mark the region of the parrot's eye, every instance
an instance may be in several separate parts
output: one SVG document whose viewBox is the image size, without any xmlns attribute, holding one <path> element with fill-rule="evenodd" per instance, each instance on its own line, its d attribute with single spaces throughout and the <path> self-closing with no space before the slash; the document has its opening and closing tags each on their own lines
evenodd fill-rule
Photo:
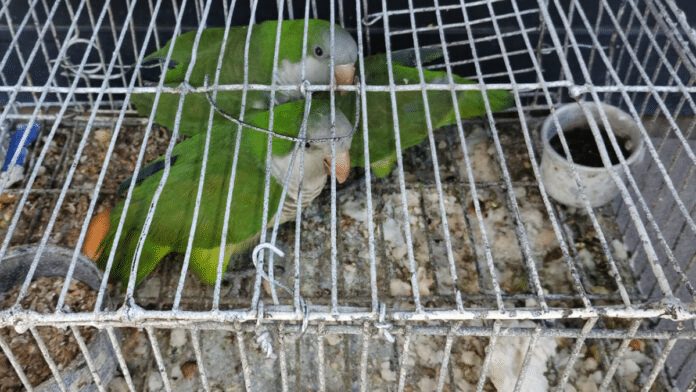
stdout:
<svg viewBox="0 0 696 392">
<path fill-rule="evenodd" d="M 308 142 L 305 143 L 305 148 L 308 149 L 311 147 L 311 144 Z"/>
<path fill-rule="evenodd" d="M 324 53 L 323 49 L 321 47 L 317 46 L 315 46 L 313 50 L 314 50 L 314 52 L 315 56 L 320 57 L 322 57 Z"/>
</svg>

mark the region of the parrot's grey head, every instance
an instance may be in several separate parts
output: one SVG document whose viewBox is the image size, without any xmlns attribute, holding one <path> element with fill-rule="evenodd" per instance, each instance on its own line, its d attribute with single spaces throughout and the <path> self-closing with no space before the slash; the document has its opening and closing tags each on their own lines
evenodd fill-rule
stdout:
<svg viewBox="0 0 696 392">
<path fill-rule="evenodd" d="M 297 155 L 291 170 L 292 153 L 274 159 L 272 165 L 272 174 L 278 181 L 282 183 L 288 171 L 292 170 L 287 191 L 287 196 L 282 210 L 281 222 L 295 218 L 298 190 L 302 188 L 302 205 L 306 206 L 320 194 L 334 166 L 337 181 L 342 184 L 347 178 L 350 172 L 350 149 L 352 138 L 353 127 L 342 112 L 336 108 L 334 119 L 332 123 L 329 104 L 321 101 L 314 101 L 307 123 L 306 141 L 303 146 L 304 161 L 302 177 L 300 174 L 300 167 L 301 157 Z M 335 146 L 335 155 L 332 161 L 332 145 Z"/>
<path fill-rule="evenodd" d="M 355 64 L 358 54 L 357 43 L 349 33 L 339 26 L 335 26 L 334 35 L 334 52 L 331 51 L 331 26 L 327 25 L 320 28 L 317 35 L 318 40 L 314 42 L 311 49 L 313 58 L 326 69 L 326 82 L 328 85 L 330 74 L 330 59 L 332 52 L 334 57 L 334 76 L 337 85 L 348 85 L 353 84 L 355 73 Z"/>
<path fill-rule="evenodd" d="M 351 35 L 341 27 L 322 20 L 312 20 L 308 29 L 306 50 L 305 54 L 299 61 L 295 62 L 285 59 L 279 65 L 276 78 L 279 84 L 299 85 L 303 82 L 302 66 L 305 66 L 304 78 L 312 84 L 328 85 L 331 81 L 331 58 L 334 58 L 334 78 L 336 85 L 353 85 L 355 73 L 355 64 L 358 54 L 357 44 Z M 287 91 L 277 97 L 277 103 L 282 103 L 303 98 L 302 94 L 298 91 Z M 332 51 L 331 38 L 331 28 L 334 28 L 334 43 Z"/>
<path fill-rule="evenodd" d="M 313 107 L 308 120 L 307 135 L 308 142 L 305 145 L 305 153 L 314 157 L 321 157 L 322 167 L 327 175 L 331 174 L 332 160 L 332 144 L 335 144 L 335 158 L 332 165 L 335 167 L 336 178 L 339 183 L 343 183 L 347 178 L 350 172 L 350 156 L 349 152 L 352 140 L 352 133 L 353 127 L 342 112 L 336 108 L 335 113 L 335 119 L 333 126 L 335 133 L 332 129 L 332 124 L 329 104 L 315 103 L 315 107 Z M 311 169 L 319 170 L 319 160 L 312 163 L 317 166 Z"/>
</svg>

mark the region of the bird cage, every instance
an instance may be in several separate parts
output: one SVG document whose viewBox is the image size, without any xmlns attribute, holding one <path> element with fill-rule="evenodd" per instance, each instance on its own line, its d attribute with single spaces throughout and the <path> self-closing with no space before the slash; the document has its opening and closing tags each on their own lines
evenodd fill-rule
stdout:
<svg viewBox="0 0 696 392">
<path fill-rule="evenodd" d="M 408 391 L 573 391 L 694 390 L 696 386 L 696 223 L 695 126 L 696 36 L 692 4 L 667 0 L 583 1 L 328 1 L 33 1 L 3 0 L 0 10 L 0 140 L 5 163 L 0 183 L 0 283 L 3 305 L 0 315 L 0 390 L 225 391 L 293 390 Z M 332 174 L 322 192 L 285 224 L 266 220 L 250 249 L 232 254 L 228 270 L 206 286 L 191 269 L 192 249 L 168 254 L 141 283 L 131 279 L 123 287 L 113 280 L 115 252 L 104 272 L 82 253 L 93 234 L 89 225 L 121 203 L 132 203 L 137 183 L 118 189 L 121 183 L 164 155 L 161 185 L 143 219 L 150 223 L 158 205 L 177 205 L 159 196 L 177 162 L 172 161 L 174 147 L 183 141 L 184 104 L 173 110 L 173 127 L 161 126 L 154 113 L 139 113 L 131 98 L 143 94 L 186 96 L 197 93 L 298 91 L 306 101 L 324 92 L 333 106 L 341 96 L 332 84 L 220 84 L 166 83 L 159 76 L 147 80 L 147 56 L 188 31 L 200 48 L 212 44 L 200 38 L 204 28 L 254 26 L 266 20 L 324 19 L 344 28 L 357 43 L 356 83 L 342 88 L 356 97 L 358 120 L 381 115 L 396 119 L 390 133 L 398 146 L 391 170 L 378 176 L 371 165 L 356 165 L 345 183 Z M 486 93 L 495 89 L 509 92 L 510 106 L 497 112 L 484 97 L 480 116 L 454 120 L 442 127 L 427 113 L 419 142 L 402 150 L 398 141 L 409 137 L 409 119 L 400 117 L 396 96 L 403 91 L 418 92 L 427 107 L 432 91 Z M 605 177 L 599 191 L 614 190 L 607 199 L 596 203 L 578 162 L 588 151 L 570 149 L 571 138 L 558 136 L 559 166 L 545 166 L 551 137 L 562 133 L 569 111 L 585 123 L 597 147 Z M 366 58 L 387 53 L 386 82 L 367 84 Z M 397 53 L 408 52 L 419 79 L 405 85 L 395 70 Z M 349 117 L 362 144 L 356 148 L 368 153 L 371 128 Z M 384 92 L 384 112 L 366 99 L 372 92 Z M 268 40 L 268 51 L 278 53 L 283 38 L 280 33 Z M 628 142 L 638 152 L 632 160 L 618 153 Z M 632 128 L 630 142 L 611 134 L 623 128 Z M 217 150 L 214 139 L 208 144 L 209 156 L 232 153 Z M 556 193 L 569 187 L 575 200 L 565 201 Z M 196 179 L 189 184 L 200 199 L 205 191 Z M 141 249 L 153 229 L 147 225 L 139 237 Z M 425 82 L 428 72 L 440 72 L 441 80 Z M 34 367 L 43 367 L 43 377 L 33 376 Z M 244 58 L 249 73 L 256 59 Z M 63 358 L 70 345 L 76 358 Z"/>
</svg>

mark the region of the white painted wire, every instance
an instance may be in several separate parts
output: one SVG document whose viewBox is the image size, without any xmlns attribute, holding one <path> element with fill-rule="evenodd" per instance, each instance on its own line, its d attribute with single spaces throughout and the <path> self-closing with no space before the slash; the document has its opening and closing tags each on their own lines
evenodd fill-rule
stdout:
<svg viewBox="0 0 696 392">
<path fill-rule="evenodd" d="M 438 390 L 443 390 L 447 377 L 445 374 L 457 336 L 489 336 L 489 348 L 493 347 L 498 336 L 533 336 L 524 362 L 528 364 L 531 351 L 540 338 L 561 336 L 575 339 L 568 366 L 562 370 L 560 388 L 569 383 L 571 369 L 588 339 L 622 339 L 621 349 L 608 355 L 614 359 L 602 385 L 608 386 L 631 339 L 660 339 L 666 342 L 648 375 L 645 391 L 660 375 L 678 340 L 695 340 L 694 330 L 652 330 L 639 328 L 641 320 L 665 317 L 665 312 L 674 304 L 672 315 L 678 320 L 693 321 L 694 311 L 677 302 L 658 302 L 655 307 L 636 307 L 641 299 L 630 293 L 612 256 L 611 240 L 602 229 L 597 211 L 587 203 L 584 209 L 600 239 L 618 288 L 621 306 L 596 305 L 595 297 L 587 293 L 575 256 L 579 252 L 565 221 L 568 215 L 560 211 L 547 195 L 543 184 L 538 185 L 544 206 L 565 262 L 571 272 L 575 296 L 583 305 L 567 310 L 550 305 L 552 297 L 544 292 L 537 268 L 539 264 L 529 245 L 528 235 L 519 217 L 519 202 L 512 189 L 514 187 L 485 92 L 489 89 L 511 90 L 516 106 L 516 115 L 523 120 L 525 92 L 534 91 L 550 105 L 559 99 L 556 91 L 566 89 L 573 99 L 587 96 L 598 102 L 602 96 L 620 96 L 624 103 L 639 95 L 652 98 L 665 116 L 680 146 L 680 151 L 691 163 L 696 163 L 690 135 L 677 124 L 678 110 L 671 112 L 665 102 L 668 94 L 682 94 L 678 108 L 696 109 L 694 81 L 683 81 L 679 72 L 692 71 L 695 34 L 685 28 L 685 19 L 675 11 L 673 2 L 648 2 L 648 9 L 640 9 L 642 3 L 628 0 L 618 12 L 608 1 L 601 1 L 600 15 L 615 27 L 615 37 L 622 45 L 620 52 L 602 44 L 595 33 L 600 20 L 590 20 L 581 2 L 573 1 L 563 14 L 563 3 L 554 1 L 539 8 L 520 10 L 514 1 L 511 9 L 497 15 L 494 0 L 417 7 L 410 1 L 408 9 L 388 10 L 386 0 L 378 14 L 367 14 L 367 3 L 356 2 L 357 15 L 361 16 L 356 33 L 360 52 L 357 69 L 364 75 L 364 51 L 369 49 L 368 29 L 381 26 L 390 59 L 392 41 L 410 36 L 416 48 L 433 47 L 421 43 L 421 36 L 432 28 L 416 24 L 419 14 L 434 12 L 437 18 L 436 32 L 444 50 L 444 62 L 428 67 L 418 67 L 421 82 L 423 81 L 423 68 L 442 69 L 447 72 L 449 84 L 395 85 L 391 62 L 388 64 L 389 86 L 369 86 L 362 81 L 346 90 L 358 92 L 365 141 L 369 135 L 366 93 L 388 90 L 393 107 L 397 91 L 420 91 L 427 108 L 427 91 L 450 91 L 455 102 L 458 91 L 481 90 L 486 104 L 487 120 L 493 127 L 494 148 L 503 171 L 501 183 L 506 188 L 533 293 L 523 298 L 534 298 L 539 309 L 516 309 L 509 305 L 499 281 L 495 255 L 486 232 L 483 211 L 477 194 L 489 185 L 475 182 L 465 134 L 461 121 L 456 124 L 464 158 L 469 190 L 473 195 L 473 225 L 479 225 L 485 250 L 482 263 L 490 276 L 492 292 L 485 297 L 495 304 L 492 308 L 468 308 L 457 285 L 458 279 L 431 118 L 427 118 L 429 151 L 432 156 L 437 207 L 443 220 L 439 228 L 444 236 L 448 272 L 454 281 L 454 305 L 443 309 L 426 308 L 418 289 L 417 271 L 406 194 L 410 189 L 404 177 L 398 114 L 393 113 L 398 150 L 396 178 L 402 206 L 398 216 L 404 221 L 414 310 L 393 308 L 385 302 L 378 285 L 378 222 L 376 222 L 370 166 L 365 167 L 364 196 L 366 197 L 368 257 L 369 256 L 369 308 L 345 306 L 339 286 L 339 267 L 342 259 L 338 249 L 339 221 L 338 190 L 333 180 L 330 187 L 331 278 L 329 306 L 309 306 L 301 295 L 300 234 L 301 205 L 297 206 L 294 258 L 293 306 L 285 306 L 276 291 L 282 285 L 273 276 L 273 256 L 260 263 L 252 303 L 262 305 L 259 312 L 244 309 L 220 310 L 222 272 L 220 267 L 213 294 L 212 312 L 181 312 L 183 290 L 196 224 L 190 230 L 182 275 L 179 278 L 172 310 L 164 313 L 141 309 L 134 299 L 135 287 L 133 277 L 128 286 L 128 305 L 119 312 L 97 311 L 88 315 L 61 312 L 18 320 L 14 315 L 2 323 L 21 323 L 34 332 L 37 325 L 74 326 L 94 323 L 107 328 L 128 387 L 136 389 L 113 329 L 134 324 L 146 328 L 167 391 L 170 388 L 163 354 L 158 347 L 155 329 L 177 326 L 191 329 L 196 363 L 203 364 L 199 326 L 229 330 L 234 325 L 246 389 L 251 390 L 254 376 L 245 344 L 245 333 L 259 330 L 245 321 L 265 321 L 272 325 L 283 325 L 288 336 L 302 323 L 302 333 L 309 331 L 318 335 L 319 390 L 329 389 L 326 361 L 330 353 L 323 336 L 332 332 L 360 334 L 361 337 L 360 390 L 369 390 L 367 361 L 372 347 L 387 341 L 400 347 L 398 390 L 406 389 L 406 379 L 412 370 L 404 360 L 413 349 L 413 339 L 427 332 L 446 337 L 446 349 L 439 369 Z M 34 8 L 42 5 L 47 18 L 52 21 L 58 6 L 36 1 L 30 4 L 31 12 L 10 24 L 10 49 L 0 58 L 0 72 L 14 55 L 24 69 L 42 55 L 48 59 L 47 41 L 54 40 L 60 49 L 56 61 L 48 61 L 49 79 L 45 86 L 33 85 L 30 75 L 22 76 L 14 86 L 8 83 L 2 71 L 0 91 L 10 97 L 0 119 L 26 119 L 35 122 L 43 119 L 63 120 L 76 95 L 86 95 L 88 103 L 99 106 L 119 107 L 114 96 L 125 93 L 127 101 L 139 77 L 134 75 L 129 81 L 121 71 L 125 66 L 120 52 L 110 58 L 102 47 L 103 38 L 91 33 L 107 27 L 118 48 L 130 38 L 135 43 L 131 3 L 121 31 L 111 5 L 93 9 L 83 1 L 74 9 L 67 6 L 73 21 L 62 44 L 53 22 L 43 26 Z M 637 229 L 650 268 L 645 270 L 656 278 L 659 290 L 655 295 L 668 300 L 684 286 L 692 297 L 694 290 L 688 276 L 691 264 L 686 265 L 673 251 L 679 241 L 687 241 L 696 231 L 692 208 L 685 194 L 687 180 L 679 182 L 670 177 L 676 161 L 664 165 L 660 148 L 648 143 L 648 153 L 653 167 L 664 182 L 655 199 L 648 201 L 642 191 L 645 182 L 635 176 L 622 158 L 620 168 L 627 175 L 626 181 L 614 178 L 621 191 L 622 208 L 629 215 L 631 226 Z M 248 79 L 237 85 L 218 86 L 218 74 L 210 86 L 140 87 L 138 91 L 156 93 L 156 103 L 162 93 L 182 93 L 179 106 L 187 92 L 209 92 L 214 103 L 217 91 L 241 91 L 245 98 L 247 92 L 269 89 L 263 85 L 248 84 Z M 502 330 L 500 320 L 557 321 L 566 318 L 585 319 L 584 326 L 580 329 L 534 328 L 530 331 Z M 664 196 L 675 200 L 666 220 L 684 219 L 684 226 L 679 239 L 673 241 L 662 232 L 666 224 L 655 220 L 655 203 Z M 537 27 L 525 25 L 526 17 L 538 14 L 552 42 L 539 57 L 530 38 Z M 76 170 L 69 170 L 39 247 L 45 247 Z M 470 38 L 478 24 L 492 27 L 494 32 L 483 38 L 448 42 L 444 46 L 447 29 L 465 29 Z M 478 85 L 454 85 L 451 69 L 460 65 L 474 65 Z M 533 129 L 521 120 L 525 145 L 536 178 L 540 175 L 534 148 Z M 82 154 L 90 134 L 99 122 L 97 109 L 91 111 L 76 152 L 74 166 Z M 630 330 L 610 330 L 595 322 L 603 317 L 625 317 L 634 320 Z M 543 56 L 558 56 L 562 75 L 561 80 L 545 80 Z M 33 26 L 38 30 L 38 44 L 28 54 L 18 49 L 23 30 Z M 592 67 L 607 67 L 606 86 L 578 83 L 574 78 L 590 81 Z M 643 85 L 630 85 L 629 76 L 616 73 L 616 61 L 627 60 Z M 113 155 L 115 141 L 125 121 L 125 104 L 119 108 L 114 135 L 106 153 L 106 161 Z M 280 351 L 282 390 L 289 390 L 289 369 L 284 361 L 292 356 L 283 345 Z M 194 212 L 194 223 L 200 208 L 210 140 L 207 144 Z M 345 25 L 347 9 L 343 3 L 331 3 L 331 20 Z M 448 57 L 452 47 L 472 47 L 472 59 L 453 61 Z M 587 30 L 592 43 L 581 42 L 572 34 L 563 35 L 579 21 Z M 19 92 L 31 94 L 37 107 L 30 113 L 20 113 Z M 88 209 L 88 218 L 95 210 L 107 167 L 102 168 Z M 80 63 L 70 64 L 66 52 L 72 45 L 87 45 Z M 626 36 L 631 29 L 639 29 L 638 41 L 649 46 L 645 59 L 630 44 L 635 41 Z M 506 69 L 500 73 L 488 74 L 480 66 L 488 60 L 503 60 Z M 30 175 L 18 203 L 25 204 L 38 175 L 38 167 Z M 261 283 L 264 278 L 271 282 L 272 305 L 261 302 Z M 198 20 L 207 20 L 212 2 L 194 2 Z M 477 54 L 477 44 L 499 44 L 501 55 Z M 262 244 L 275 244 L 278 231 L 277 221 L 269 235 L 263 224 Z M 515 56 L 529 57 L 533 65 L 522 71 L 512 68 Z M 469 20 L 469 10 L 486 6 L 492 17 Z M 661 26 L 683 27 L 666 29 L 673 39 L 660 45 L 655 35 Z M 83 225 L 67 276 L 70 277 L 87 229 Z M 451 327 L 464 321 L 481 320 L 495 324 L 480 327 Z M 444 23 L 442 16 L 461 10 L 465 21 Z M 179 110 L 166 156 L 171 156 L 182 112 Z M 649 19 L 671 10 L 672 17 L 651 28 Z M 181 20 L 186 4 L 174 4 L 177 17 L 175 35 L 181 30 Z M 409 17 L 410 29 L 397 29 L 391 21 L 399 17 Z M 630 115 L 637 121 L 646 114 L 646 104 L 639 108 L 629 106 Z M 150 211 L 155 209 L 170 168 L 167 165 Z M 668 264 L 682 280 L 675 285 L 661 268 Z M 146 44 L 155 32 L 155 45 L 160 46 L 154 18 L 146 33 Z M 302 85 L 308 96 L 334 86 Z M 505 47 L 508 38 L 522 37 L 523 49 Z M 56 77 L 62 72 L 74 76 L 69 86 L 61 86 Z M 286 5 L 291 18 L 295 12 L 291 2 L 280 2 L 279 19 L 282 19 Z M 686 55 L 672 64 L 667 57 L 668 50 L 678 50 Z M 234 1 L 228 9 L 225 2 L 225 20 L 229 29 L 235 9 Z M 45 132 L 47 146 L 55 137 L 59 120 Z M 9 234 L 17 229 L 21 208 L 13 216 L 7 228 Z M 484 85 L 488 77 L 503 76 L 512 81 Z M 270 91 L 271 96 L 292 87 L 277 85 L 274 77 Z M 199 368 L 204 390 L 211 390 L 205 368 Z M 0 17 L 10 22 L 9 2 L 3 2 Z M 0 345 L 13 365 L 19 366 L 3 339 Z M 106 292 L 106 278 L 103 280 L 97 303 L 100 309 Z M 661 62 L 656 69 L 648 69 L 648 57 L 656 56 Z M 147 45 L 136 50 L 136 67 L 142 62 Z M 514 20 L 515 31 L 501 29 L 502 20 Z M 535 75 L 537 82 L 518 82 L 517 75 Z M 93 65 L 86 61 L 91 49 L 102 61 Z M 137 252 L 136 261 L 153 215 L 150 213 Z M 59 107 L 56 113 L 39 113 L 38 106 Z M 234 180 L 231 181 L 224 221 L 227 222 Z M 369 339 L 367 330 L 375 326 L 381 340 Z M 669 85 L 655 85 L 664 71 L 669 77 Z M 268 190 L 264 196 L 264 222 L 268 221 Z M 159 11 L 162 2 L 148 3 L 153 16 Z M 3 240 L 0 258 L 5 255 L 12 235 Z M 85 27 L 75 23 L 86 12 L 90 22 Z M 591 127 L 595 130 L 607 122 L 605 113 Z M 140 149 L 136 167 L 143 165 L 145 142 Z M 154 115 L 149 116 L 145 139 L 150 136 Z M 38 264 L 41 252 L 32 260 L 30 277 Z M 59 305 L 66 299 L 67 283 L 60 292 Z M 46 147 L 36 157 L 39 164 L 47 157 Z M 478 391 L 484 388 L 486 369 L 479 379 Z M 107 272 L 113 266 L 115 252 L 108 256 Z M 280 30 L 276 33 L 275 54 L 277 64 Z M 126 195 L 126 209 L 132 198 L 133 184 Z M 47 103 L 47 94 L 56 95 L 58 103 Z M 119 79 L 126 87 L 111 87 L 110 84 Z M 255 17 L 257 3 L 252 4 L 251 26 Z M 117 224 L 117 241 L 123 226 L 123 219 Z M 304 18 L 310 15 L 310 2 L 306 2 Z M 196 41 L 189 76 L 196 60 Z M 223 230 L 221 249 L 224 248 L 227 226 Z M 29 278 L 25 282 L 20 298 L 26 294 Z M 369 162 L 368 144 L 362 151 Z M 413 327 L 426 320 L 435 324 Z M 610 135 L 613 150 L 619 143 Z M 490 361 L 490 353 L 486 354 L 484 370 Z M 22 372 L 18 373 L 25 385 L 29 384 Z M 86 352 L 84 342 L 78 338 L 82 351 Z M 560 140 L 568 154 L 567 140 Z M 644 138 L 651 135 L 641 126 Z M 607 150 L 599 148 L 607 161 Z M 627 27 L 622 16 L 629 15 Z M 332 147 L 332 159 L 335 158 L 335 147 Z M 218 263 L 224 262 L 221 251 Z"/>
</svg>

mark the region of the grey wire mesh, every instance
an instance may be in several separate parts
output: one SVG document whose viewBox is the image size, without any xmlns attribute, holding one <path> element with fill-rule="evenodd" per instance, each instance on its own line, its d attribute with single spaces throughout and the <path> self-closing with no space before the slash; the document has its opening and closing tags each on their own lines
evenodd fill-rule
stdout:
<svg viewBox="0 0 696 392">
<path fill-rule="evenodd" d="M 14 279 L 24 297 L 47 249 L 56 245 L 70 250 L 65 278 L 77 277 L 89 221 L 105 203 L 113 206 L 120 199 L 115 186 L 159 155 L 170 157 L 179 135 L 180 109 L 173 130 L 163 130 L 150 118 L 137 117 L 128 99 L 137 92 L 178 93 L 207 92 L 264 90 L 274 94 L 300 88 L 306 94 L 331 90 L 333 85 L 234 84 L 218 85 L 219 74 L 211 78 L 211 86 L 147 85 L 140 74 L 144 57 L 181 33 L 213 26 L 245 26 L 271 19 L 323 18 L 345 27 L 356 39 L 361 54 L 356 65 L 357 76 L 365 75 L 364 56 L 414 47 L 443 49 L 442 59 L 417 68 L 447 72 L 446 83 L 398 85 L 391 72 L 388 86 L 359 84 L 345 88 L 363 96 L 372 91 L 386 91 L 393 106 L 399 91 L 429 92 L 474 90 L 506 89 L 513 95 L 514 107 L 496 114 L 486 99 L 486 116 L 438 129 L 429 117 L 424 143 L 398 153 L 394 171 L 385 178 L 374 178 L 369 167 L 357 168 L 346 186 L 332 181 L 309 207 L 298 209 L 295 223 L 263 225 L 257 253 L 234 256 L 251 270 L 219 273 L 215 286 L 203 286 L 188 269 L 193 230 L 187 254 L 167 256 L 151 276 L 136 288 L 134 278 L 122 292 L 102 277 L 93 312 L 71 312 L 64 308 L 69 284 L 62 285 L 54 312 L 42 314 L 15 307 L 0 311 L 0 326 L 32 335 L 61 391 L 69 381 L 51 357 L 37 327 L 66 327 L 75 337 L 96 390 L 391 390 L 688 390 L 696 390 L 696 292 L 696 180 L 695 127 L 696 35 L 686 14 L 671 0 L 519 1 L 348 2 L 219 2 L 215 1 L 27 2 L 3 0 L 0 10 L 0 139 L 8 140 L 15 125 L 39 122 L 40 135 L 27 149 L 24 179 L 14 185 L 0 181 L 1 268 L 18 245 L 36 245 L 23 276 Z M 541 178 L 540 124 L 562 104 L 587 101 L 615 105 L 637 124 L 646 146 L 644 160 L 630 167 L 624 159 L 610 174 L 620 193 L 609 205 L 593 208 L 585 195 L 581 207 L 567 207 L 555 201 Z M 103 374 L 77 326 L 97 327 L 115 355 L 112 372 Z M 1 335 L 0 349 L 24 389 L 37 390 L 23 371 L 20 356 Z M 167 163 L 152 209 L 156 206 L 170 169 Z M 602 111 L 591 127 L 606 127 L 608 115 Z M 371 113 L 365 99 L 358 102 L 363 120 Z M 475 84 L 455 84 L 452 74 L 470 78 Z M 395 138 L 404 132 L 394 111 Z M 618 147 L 618 140 L 610 140 L 603 155 Z M 199 182 L 196 215 L 205 189 Z M 278 33 L 272 47 L 277 58 L 281 38 Z M 208 139 L 205 160 L 216 148 Z M 125 195 L 126 206 L 131 202 L 132 188 Z M 572 181 L 581 181 L 575 168 Z"/>
</svg>

